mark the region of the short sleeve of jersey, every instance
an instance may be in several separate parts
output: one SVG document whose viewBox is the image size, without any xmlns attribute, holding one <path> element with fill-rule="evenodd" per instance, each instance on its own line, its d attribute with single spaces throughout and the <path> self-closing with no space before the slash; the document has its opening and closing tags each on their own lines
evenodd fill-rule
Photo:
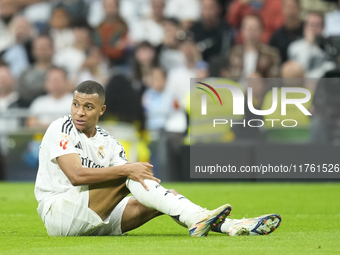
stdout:
<svg viewBox="0 0 340 255">
<path fill-rule="evenodd" d="M 113 145 L 113 154 L 110 160 L 110 166 L 117 166 L 122 165 L 128 162 L 127 161 L 127 160 L 124 148 L 115 138 L 111 137 Z"/>
<path fill-rule="evenodd" d="M 46 143 L 43 143 L 42 146 L 46 146 L 49 153 L 49 158 L 53 163 L 57 163 L 56 158 L 68 154 L 77 153 L 76 148 L 75 150 L 74 142 L 72 138 L 72 129 L 74 129 L 72 121 L 69 117 L 69 119 L 63 118 L 65 119 L 60 119 L 56 121 L 51 124 L 47 131 L 46 138 Z"/>
</svg>

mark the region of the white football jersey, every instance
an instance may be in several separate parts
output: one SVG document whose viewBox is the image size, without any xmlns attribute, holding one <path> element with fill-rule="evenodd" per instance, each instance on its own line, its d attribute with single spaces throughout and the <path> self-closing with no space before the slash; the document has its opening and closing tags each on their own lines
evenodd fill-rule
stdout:
<svg viewBox="0 0 340 255">
<path fill-rule="evenodd" d="M 74 186 L 71 183 L 59 166 L 56 159 L 60 156 L 73 153 L 78 153 L 83 167 L 94 168 L 100 168 L 125 164 L 127 161 L 123 146 L 114 138 L 109 135 L 110 134 L 96 125 L 97 132 L 94 137 L 89 138 L 81 131 L 77 130 L 73 123 L 71 116 L 66 116 L 51 123 L 44 136 L 40 147 L 39 156 L 39 167 L 35 187 L 35 195 L 39 204 L 38 208 L 38 212 L 42 220 L 53 202 L 60 194 L 66 192 Z"/>
</svg>

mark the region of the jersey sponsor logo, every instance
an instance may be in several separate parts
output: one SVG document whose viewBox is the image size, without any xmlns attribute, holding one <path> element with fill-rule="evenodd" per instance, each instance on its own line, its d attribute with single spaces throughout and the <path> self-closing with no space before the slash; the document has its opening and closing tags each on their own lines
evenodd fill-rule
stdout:
<svg viewBox="0 0 340 255">
<path fill-rule="evenodd" d="M 97 154 L 99 158 L 100 159 L 104 159 L 105 157 L 104 148 L 101 146 L 100 146 L 98 151 Z"/>
<path fill-rule="evenodd" d="M 61 140 L 60 143 L 60 147 L 64 150 L 68 149 L 67 148 L 67 144 L 68 146 L 69 141 L 65 140 Z"/>
<path fill-rule="evenodd" d="M 87 157 L 85 158 L 80 156 L 80 153 L 79 155 L 81 159 L 82 166 L 90 168 L 104 168 L 104 166 L 99 165 L 95 163 L 95 162 L 91 160 Z"/>
<path fill-rule="evenodd" d="M 82 146 L 80 142 L 80 140 L 75 146 L 75 148 L 83 150 Z"/>
</svg>

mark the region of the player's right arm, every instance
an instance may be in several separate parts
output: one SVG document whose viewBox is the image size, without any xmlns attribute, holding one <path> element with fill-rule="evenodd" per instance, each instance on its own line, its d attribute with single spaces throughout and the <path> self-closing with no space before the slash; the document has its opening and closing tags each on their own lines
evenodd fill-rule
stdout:
<svg viewBox="0 0 340 255">
<path fill-rule="evenodd" d="M 124 178 L 128 178 L 140 182 L 147 191 L 148 189 L 144 182 L 145 179 L 156 180 L 154 181 L 160 182 L 160 180 L 153 176 L 151 169 L 152 165 L 146 162 L 134 163 L 129 163 L 117 166 L 113 166 L 101 168 L 83 168 L 79 157 L 77 153 L 72 153 L 57 157 L 57 162 L 62 171 L 63 171 L 70 181 L 72 185 L 76 186 L 83 185 L 97 184 L 111 181 L 117 179 Z"/>
<path fill-rule="evenodd" d="M 52 123 L 46 132 L 41 146 L 41 150 L 45 150 L 48 156 L 48 160 L 55 164 L 57 164 L 68 178 L 72 185 L 77 186 L 81 185 L 98 184 L 121 178 L 129 178 L 139 182 L 145 187 L 144 180 L 149 179 L 159 182 L 159 180 L 153 176 L 151 169 L 152 165 L 148 163 L 142 163 L 126 164 L 126 158 L 120 158 L 120 153 L 122 148 L 116 145 L 116 149 L 112 148 L 114 152 L 113 156 L 114 160 L 110 162 L 110 166 L 102 168 L 83 168 L 80 158 L 75 148 L 75 145 L 77 132 L 72 124 L 72 120 L 69 115 L 57 120 Z"/>
</svg>

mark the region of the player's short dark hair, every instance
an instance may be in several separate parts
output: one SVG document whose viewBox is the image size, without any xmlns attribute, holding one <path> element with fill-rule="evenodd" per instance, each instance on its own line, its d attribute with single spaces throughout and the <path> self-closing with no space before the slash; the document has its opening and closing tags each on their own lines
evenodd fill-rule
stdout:
<svg viewBox="0 0 340 255">
<path fill-rule="evenodd" d="M 106 103 L 105 102 L 105 92 L 103 86 L 97 82 L 96 82 L 92 80 L 88 80 L 81 83 L 76 87 L 75 91 L 86 94 L 98 94 L 99 99 L 102 104 Z"/>
</svg>

